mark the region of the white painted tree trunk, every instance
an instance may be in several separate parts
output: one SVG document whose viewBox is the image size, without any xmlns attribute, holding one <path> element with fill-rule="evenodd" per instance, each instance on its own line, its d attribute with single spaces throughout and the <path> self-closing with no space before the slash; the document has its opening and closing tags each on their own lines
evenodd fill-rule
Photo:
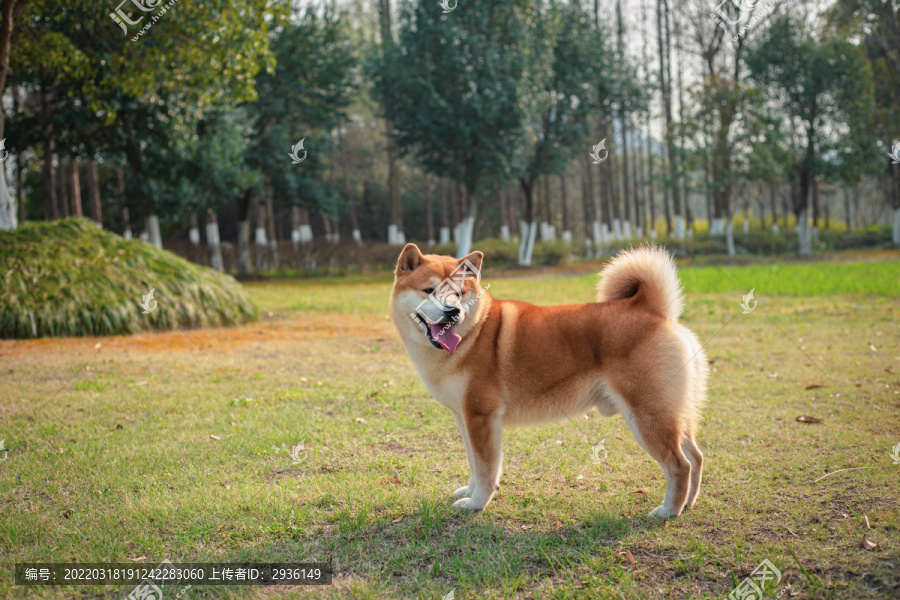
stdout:
<svg viewBox="0 0 900 600">
<path fill-rule="evenodd" d="M 299 229 L 300 237 L 300 242 L 306 244 L 313 242 L 313 234 L 311 225 L 307 224 L 301 224 Z"/>
<path fill-rule="evenodd" d="M 643 238 L 643 227 L 638 226 L 640 227 L 636 227 L 636 237 L 639 238 Z"/>
<path fill-rule="evenodd" d="M 595 258 L 602 255 L 604 242 L 605 241 L 603 236 L 600 222 L 596 220 L 592 222 L 592 230 L 593 242 L 592 244 Z"/>
<path fill-rule="evenodd" d="M 192 244 L 196 246 L 200 244 L 200 232 L 198 227 L 191 227 L 189 230 L 189 239 Z"/>
<path fill-rule="evenodd" d="M 291 230 L 291 240 L 293 249 L 296 251 L 299 249 L 300 241 L 300 232 L 299 228 Z"/>
<path fill-rule="evenodd" d="M 216 219 L 208 219 L 206 226 L 206 233 L 207 241 L 210 251 L 210 263 L 212 268 L 219 271 L 223 271 L 223 263 L 218 225 Z"/>
<path fill-rule="evenodd" d="M 710 235 L 723 235 L 725 227 L 724 219 L 718 218 L 714 218 L 711 223 L 709 231 Z"/>
<path fill-rule="evenodd" d="M 18 222 L 17 207 L 15 198 L 10 195 L 6 182 L 5 165 L 0 162 L 0 230 L 13 230 L 17 229 Z"/>
<path fill-rule="evenodd" d="M 162 249 L 162 241 L 158 218 L 155 214 L 149 216 L 147 220 L 147 225 L 150 243 L 160 249 Z"/>
<path fill-rule="evenodd" d="M 726 222 L 726 236 L 727 252 L 729 257 L 734 257 L 736 253 L 735 250 L 733 230 L 733 225 L 730 219 Z"/>
<path fill-rule="evenodd" d="M 389 224 L 388 227 L 388 234 L 387 232 L 388 243 L 395 246 L 400 244 L 400 240 L 399 231 L 397 225 L 393 224 Z"/>
<path fill-rule="evenodd" d="M 778 223 L 777 222 L 773 222 L 771 229 L 772 232 L 777 234 L 778 233 L 780 232 L 780 228 Z"/>
<path fill-rule="evenodd" d="M 124 230 L 123 235 L 124 239 L 129 240 L 133 239 L 132 238 L 132 231 L 130 226 L 126 226 Z"/>
<path fill-rule="evenodd" d="M 803 209 L 798 218 L 797 225 L 797 229 L 799 240 L 799 255 L 810 255 L 812 252 L 812 248 L 811 229 L 808 218 L 808 209 Z"/>
<path fill-rule="evenodd" d="M 749 231 L 750 225 L 749 221 L 750 220 L 745 218 L 743 221 L 743 233 L 748 235 Z"/>
<path fill-rule="evenodd" d="M 445 226 L 440 228 L 440 244 L 444 244 L 449 243 L 450 239 L 450 228 Z"/>
<path fill-rule="evenodd" d="M 460 241 L 457 252 L 457 258 L 461 258 L 470 253 L 473 241 L 474 227 L 476 208 L 474 201 L 470 203 L 468 214 L 460 225 Z"/>
<path fill-rule="evenodd" d="M 239 222 L 238 241 L 238 272 L 244 274 L 249 274 L 252 269 L 250 254 L 250 221 L 247 219 Z"/>
<path fill-rule="evenodd" d="M 632 226 L 630 220 L 624 220 L 622 226 L 622 231 L 624 239 L 628 240 L 632 239 Z"/>
<path fill-rule="evenodd" d="M 651 229 L 650 234 L 650 239 L 652 240 L 656 240 L 658 236 L 657 230 L 653 229 Z"/>
<path fill-rule="evenodd" d="M 519 266 L 530 266 L 532 262 L 533 249 L 537 238 L 538 230 L 538 221 L 533 221 L 529 224 L 523 220 L 519 228 L 522 233 L 519 254 Z"/>
<path fill-rule="evenodd" d="M 569 230 L 564 230 L 562 233 L 562 238 L 561 236 L 562 241 L 568 244 L 572 243 L 572 232 Z"/>
<path fill-rule="evenodd" d="M 361 245 L 362 243 L 361 231 L 358 229 L 353 229 L 352 234 L 352 236 L 357 245 Z M 433 242 L 429 242 L 432 244 L 433 246 Z"/>
<path fill-rule="evenodd" d="M 612 231 L 614 240 L 622 240 L 622 225 L 620 219 L 613 219 L 613 227 Z"/>
<path fill-rule="evenodd" d="M 501 225 L 500 231 L 500 235 L 502 240 L 507 242 L 510 241 L 510 233 L 509 226 L 504 224 L 505 225 Z"/>
<path fill-rule="evenodd" d="M 676 239 L 681 240 L 685 238 L 685 221 L 684 217 L 680 216 L 675 216 L 673 224 L 673 237 Z"/>
<path fill-rule="evenodd" d="M 593 246 L 592 241 L 590 237 L 585 237 L 585 258 L 593 258 Z"/>
</svg>

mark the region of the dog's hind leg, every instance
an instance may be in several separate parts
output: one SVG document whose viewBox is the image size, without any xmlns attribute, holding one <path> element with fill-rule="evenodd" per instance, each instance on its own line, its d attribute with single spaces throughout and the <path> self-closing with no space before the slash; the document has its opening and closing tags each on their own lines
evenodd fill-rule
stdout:
<svg viewBox="0 0 900 600">
<path fill-rule="evenodd" d="M 702 478 L 703 455 L 697 446 L 693 434 L 692 428 L 688 428 L 682 441 L 681 448 L 684 454 L 691 465 L 690 484 L 690 489 L 687 498 L 685 508 L 690 508 L 694 503 L 699 492 Z"/>
<path fill-rule="evenodd" d="M 691 486 L 692 465 L 682 450 L 682 432 L 678 418 L 671 415 L 655 413 L 645 414 L 637 411 L 626 415 L 626 420 L 636 438 L 650 455 L 659 463 L 664 472 L 666 480 L 666 492 L 663 504 L 650 512 L 650 516 L 661 518 L 679 516 L 687 500 Z"/>
<path fill-rule="evenodd" d="M 502 462 L 502 421 L 499 414 L 478 414 L 468 413 L 463 417 L 472 453 L 473 465 L 474 487 L 469 489 L 470 498 L 462 498 L 454 503 L 453 507 L 471 510 L 481 510 L 489 503 L 498 489 Z"/>
<path fill-rule="evenodd" d="M 468 462 L 470 469 L 470 477 L 468 485 L 456 489 L 452 494 L 457 497 L 469 497 L 475 486 L 475 465 L 473 457 L 471 445 L 464 421 L 462 416 L 454 412 L 454 417 L 463 441 Z"/>
</svg>

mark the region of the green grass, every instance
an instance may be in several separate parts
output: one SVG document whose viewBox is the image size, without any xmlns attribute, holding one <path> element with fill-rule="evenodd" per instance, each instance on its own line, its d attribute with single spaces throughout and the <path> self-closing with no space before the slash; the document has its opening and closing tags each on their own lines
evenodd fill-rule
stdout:
<svg viewBox="0 0 900 600">
<path fill-rule="evenodd" d="M 232 329 L 193 332 L 190 344 L 177 332 L 114 339 L 82 370 L 97 340 L 0 341 L 0 437 L 10 451 L 0 470 L 0 597 L 67 598 L 124 598 L 130 587 L 16 588 L 7 574 L 16 562 L 51 560 L 157 563 L 164 557 L 180 562 L 333 560 L 339 576 L 329 588 L 194 587 L 182 598 L 441 598 L 453 589 L 457 599 L 723 598 L 766 557 L 783 572 L 781 584 L 767 590 L 769 599 L 789 583 L 791 598 L 896 598 L 900 592 L 900 469 L 888 455 L 900 439 L 900 325 L 896 296 L 853 285 L 841 293 L 772 293 L 781 277 L 836 272 L 836 264 L 791 264 L 770 283 L 754 283 L 768 269 L 725 267 L 738 285 L 698 292 L 716 278 L 714 271 L 682 270 L 689 296 L 684 322 L 699 334 L 711 362 L 710 397 L 698 439 L 708 463 L 697 507 L 665 525 L 645 516 L 663 498 L 663 473 L 634 441 L 622 419 L 578 416 L 569 422 L 505 431 L 503 488 L 485 512 L 475 515 L 454 513 L 450 492 L 468 477 L 464 452 L 451 417 L 423 388 L 386 316 L 390 282 L 382 278 L 251 283 L 247 288 L 264 313 L 260 322 Z M 591 300 L 594 277 L 544 274 L 509 276 L 486 273 L 495 295 L 545 303 Z M 738 304 L 749 287 L 756 287 L 760 307 L 745 316 Z M 896 264 L 883 262 L 864 272 L 872 279 L 896 277 Z M 590 460 L 591 447 L 603 438 L 610 456 L 599 466 Z M 287 451 L 303 439 L 308 455 L 295 466 Z M 801 414 L 823 419 L 817 426 L 795 421 Z M 847 263 L 838 268 L 856 274 L 861 264 Z M 879 544 L 872 551 L 861 548 L 864 538 Z"/>
<path fill-rule="evenodd" d="M 128 240 L 97 228 L 91 221 L 75 218 L 52 222 L 26 222 L 18 230 L 0 232 L 0 338 L 22 338 L 121 334 L 149 330 L 203 327 L 242 323 L 256 318 L 256 309 L 238 283 L 231 277 L 192 263 L 138 240 Z M 139 306 L 152 287 L 157 308 L 145 314 Z"/>
</svg>

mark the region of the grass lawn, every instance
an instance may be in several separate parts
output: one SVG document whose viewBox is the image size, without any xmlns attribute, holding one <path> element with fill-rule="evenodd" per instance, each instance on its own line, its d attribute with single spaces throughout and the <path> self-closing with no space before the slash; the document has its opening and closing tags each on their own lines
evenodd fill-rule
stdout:
<svg viewBox="0 0 900 600">
<path fill-rule="evenodd" d="M 9 452 L 0 469 L 0 598 L 125 598 L 130 587 L 15 587 L 9 572 L 17 562 L 209 562 L 333 560 L 337 576 L 330 588 L 192 587 L 182 598 L 223 597 L 443 598 L 453 589 L 456 599 L 723 598 L 765 558 L 781 571 L 781 582 L 766 589 L 768 598 L 900 598 L 900 470 L 889 454 L 900 441 L 900 263 L 895 256 L 855 262 L 686 267 L 681 274 L 689 295 L 683 321 L 699 334 L 711 363 L 710 395 L 698 441 L 706 457 L 704 484 L 696 507 L 677 519 L 661 523 L 646 516 L 665 493 L 662 471 L 636 443 L 621 418 L 603 419 L 595 411 L 558 424 L 505 431 L 503 488 L 482 514 L 453 512 L 451 491 L 469 479 L 464 450 L 450 414 L 426 394 L 386 315 L 390 277 L 255 283 L 245 285 L 261 311 L 261 321 L 238 327 L 101 338 L 0 341 L 0 436 Z M 595 275 L 551 270 L 484 274 L 494 296 L 544 304 L 591 301 Z M 609 458 L 597 465 L 591 459 L 591 447 L 604 439 Z M 747 315 L 738 304 L 752 287 L 759 305 Z M 296 465 L 287 452 L 303 440 L 305 460 Z M 801 414 L 823 420 L 816 425 L 796 421 Z"/>
</svg>

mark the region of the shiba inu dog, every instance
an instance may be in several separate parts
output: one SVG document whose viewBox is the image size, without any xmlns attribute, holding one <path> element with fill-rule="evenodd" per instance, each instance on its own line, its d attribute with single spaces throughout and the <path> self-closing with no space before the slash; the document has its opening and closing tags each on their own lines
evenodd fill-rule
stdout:
<svg viewBox="0 0 900 600">
<path fill-rule="evenodd" d="M 675 517 L 695 502 L 701 483 L 703 456 L 693 438 L 706 393 L 707 361 L 697 337 L 677 321 L 683 306 L 683 294 L 673 259 L 661 248 L 649 246 L 622 252 L 602 271 L 595 303 L 541 307 L 518 301 L 495 300 L 479 282 L 483 254 L 475 251 L 464 258 L 422 254 L 415 244 L 406 244 L 398 258 L 391 298 L 392 317 L 410 358 L 429 393 L 452 412 L 464 444 L 472 474 L 467 485 L 454 490 L 456 508 L 483 510 L 499 488 L 502 460 L 502 428 L 576 417 L 594 407 L 605 417 L 621 413 L 639 444 L 662 466 L 666 481 L 665 501 L 649 515 L 662 518 Z"/>
</svg>

